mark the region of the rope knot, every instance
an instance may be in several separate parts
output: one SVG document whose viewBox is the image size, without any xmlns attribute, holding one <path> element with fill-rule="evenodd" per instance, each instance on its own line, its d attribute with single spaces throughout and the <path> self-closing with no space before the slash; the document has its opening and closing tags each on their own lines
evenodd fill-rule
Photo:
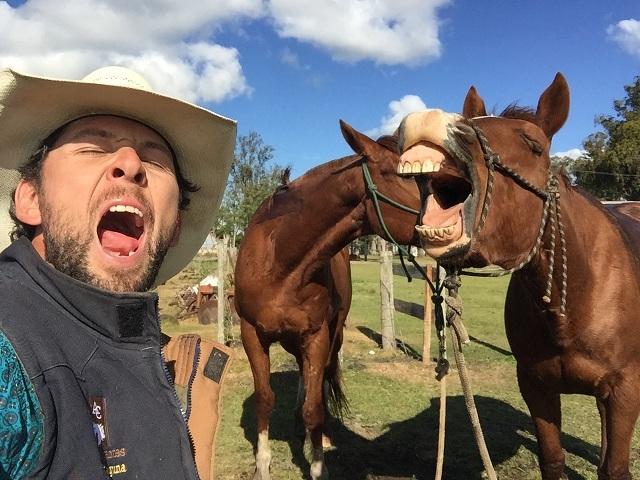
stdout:
<svg viewBox="0 0 640 480">
<path fill-rule="evenodd" d="M 433 294 L 431 297 L 432 302 L 436 305 L 439 305 L 443 303 L 444 299 L 442 295 L 440 294 Z"/>
<path fill-rule="evenodd" d="M 489 151 L 483 155 L 484 157 L 487 168 L 492 169 L 493 169 L 495 165 L 500 160 L 496 161 L 496 159 L 499 158 L 498 155 L 494 154 L 494 153 Z"/>
<path fill-rule="evenodd" d="M 459 288 L 461 285 L 461 280 L 459 276 L 457 275 L 447 275 L 444 280 L 443 283 L 444 287 L 450 290 Z"/>
</svg>

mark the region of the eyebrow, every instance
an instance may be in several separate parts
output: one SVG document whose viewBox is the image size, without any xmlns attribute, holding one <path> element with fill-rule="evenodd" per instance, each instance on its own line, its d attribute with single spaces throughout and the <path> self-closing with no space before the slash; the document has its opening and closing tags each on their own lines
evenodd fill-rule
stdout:
<svg viewBox="0 0 640 480">
<path fill-rule="evenodd" d="M 74 133 L 69 140 L 74 141 L 80 140 L 89 137 L 96 137 L 111 140 L 117 140 L 117 136 L 112 132 L 101 128 L 91 127 L 86 127 Z M 157 142 L 152 140 L 142 142 L 141 147 L 146 148 L 151 148 L 159 150 L 166 154 L 173 160 L 173 154 L 171 148 L 164 143 Z"/>
</svg>

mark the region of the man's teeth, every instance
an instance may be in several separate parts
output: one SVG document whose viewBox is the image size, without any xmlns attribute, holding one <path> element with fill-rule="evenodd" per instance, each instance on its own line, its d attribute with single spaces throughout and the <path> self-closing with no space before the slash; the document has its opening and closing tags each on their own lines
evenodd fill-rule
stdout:
<svg viewBox="0 0 640 480">
<path fill-rule="evenodd" d="M 427 159 L 421 162 L 403 162 L 398 165 L 397 174 L 415 174 L 436 172 L 440 170 L 442 162 L 438 161 L 434 161 Z"/>
<path fill-rule="evenodd" d="M 431 227 L 424 225 L 420 225 L 415 227 L 418 232 L 420 236 L 425 237 L 429 240 L 443 240 L 453 234 L 455 229 L 455 224 L 443 227 Z"/>
<path fill-rule="evenodd" d="M 133 213 L 137 215 L 138 217 L 142 218 L 143 216 L 142 212 L 138 209 L 135 207 L 128 205 L 114 205 L 109 208 L 110 213 L 111 212 L 124 212 Z"/>
</svg>

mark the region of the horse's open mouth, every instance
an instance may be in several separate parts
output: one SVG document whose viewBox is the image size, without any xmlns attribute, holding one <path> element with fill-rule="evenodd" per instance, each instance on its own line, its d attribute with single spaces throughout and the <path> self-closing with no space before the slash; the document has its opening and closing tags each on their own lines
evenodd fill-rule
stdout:
<svg viewBox="0 0 640 480">
<path fill-rule="evenodd" d="M 97 230 L 98 239 L 104 251 L 112 256 L 118 257 L 134 255 L 138 250 L 144 230 L 144 221 L 142 213 L 135 207 L 119 205 L 114 205 L 103 215 L 98 225 Z"/>
<path fill-rule="evenodd" d="M 421 192 L 422 214 L 420 225 L 416 226 L 422 246 L 429 255 L 435 258 L 456 255 L 468 246 L 470 238 L 466 231 L 468 226 L 466 222 L 474 221 L 468 217 L 465 206 L 472 196 L 473 184 L 466 172 L 466 167 L 455 160 L 445 151 L 432 145 L 420 145 L 417 149 L 404 157 L 410 161 L 401 162 L 397 172 L 402 175 L 411 175 L 415 177 Z"/>
<path fill-rule="evenodd" d="M 417 181 L 427 183 L 421 187 L 422 194 L 422 201 L 424 206 L 421 224 L 416 228 L 424 242 L 441 244 L 450 242 L 457 239 L 461 234 L 464 221 L 463 209 L 464 203 L 471 193 L 471 184 L 459 172 L 452 169 L 444 168 L 438 172 L 418 176 Z"/>
</svg>

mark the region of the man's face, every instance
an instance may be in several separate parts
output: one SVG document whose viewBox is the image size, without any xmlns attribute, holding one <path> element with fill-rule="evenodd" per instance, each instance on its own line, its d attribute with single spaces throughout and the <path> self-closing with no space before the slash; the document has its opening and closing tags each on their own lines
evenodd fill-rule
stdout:
<svg viewBox="0 0 640 480">
<path fill-rule="evenodd" d="M 135 121 L 113 116 L 94 116 L 76 120 L 67 126 L 44 160 L 38 197 L 46 260 L 59 270 L 81 281 L 112 291 L 144 291 L 151 287 L 166 253 L 179 231 L 178 211 L 179 193 L 171 152 L 164 139 L 151 129 Z"/>
</svg>

